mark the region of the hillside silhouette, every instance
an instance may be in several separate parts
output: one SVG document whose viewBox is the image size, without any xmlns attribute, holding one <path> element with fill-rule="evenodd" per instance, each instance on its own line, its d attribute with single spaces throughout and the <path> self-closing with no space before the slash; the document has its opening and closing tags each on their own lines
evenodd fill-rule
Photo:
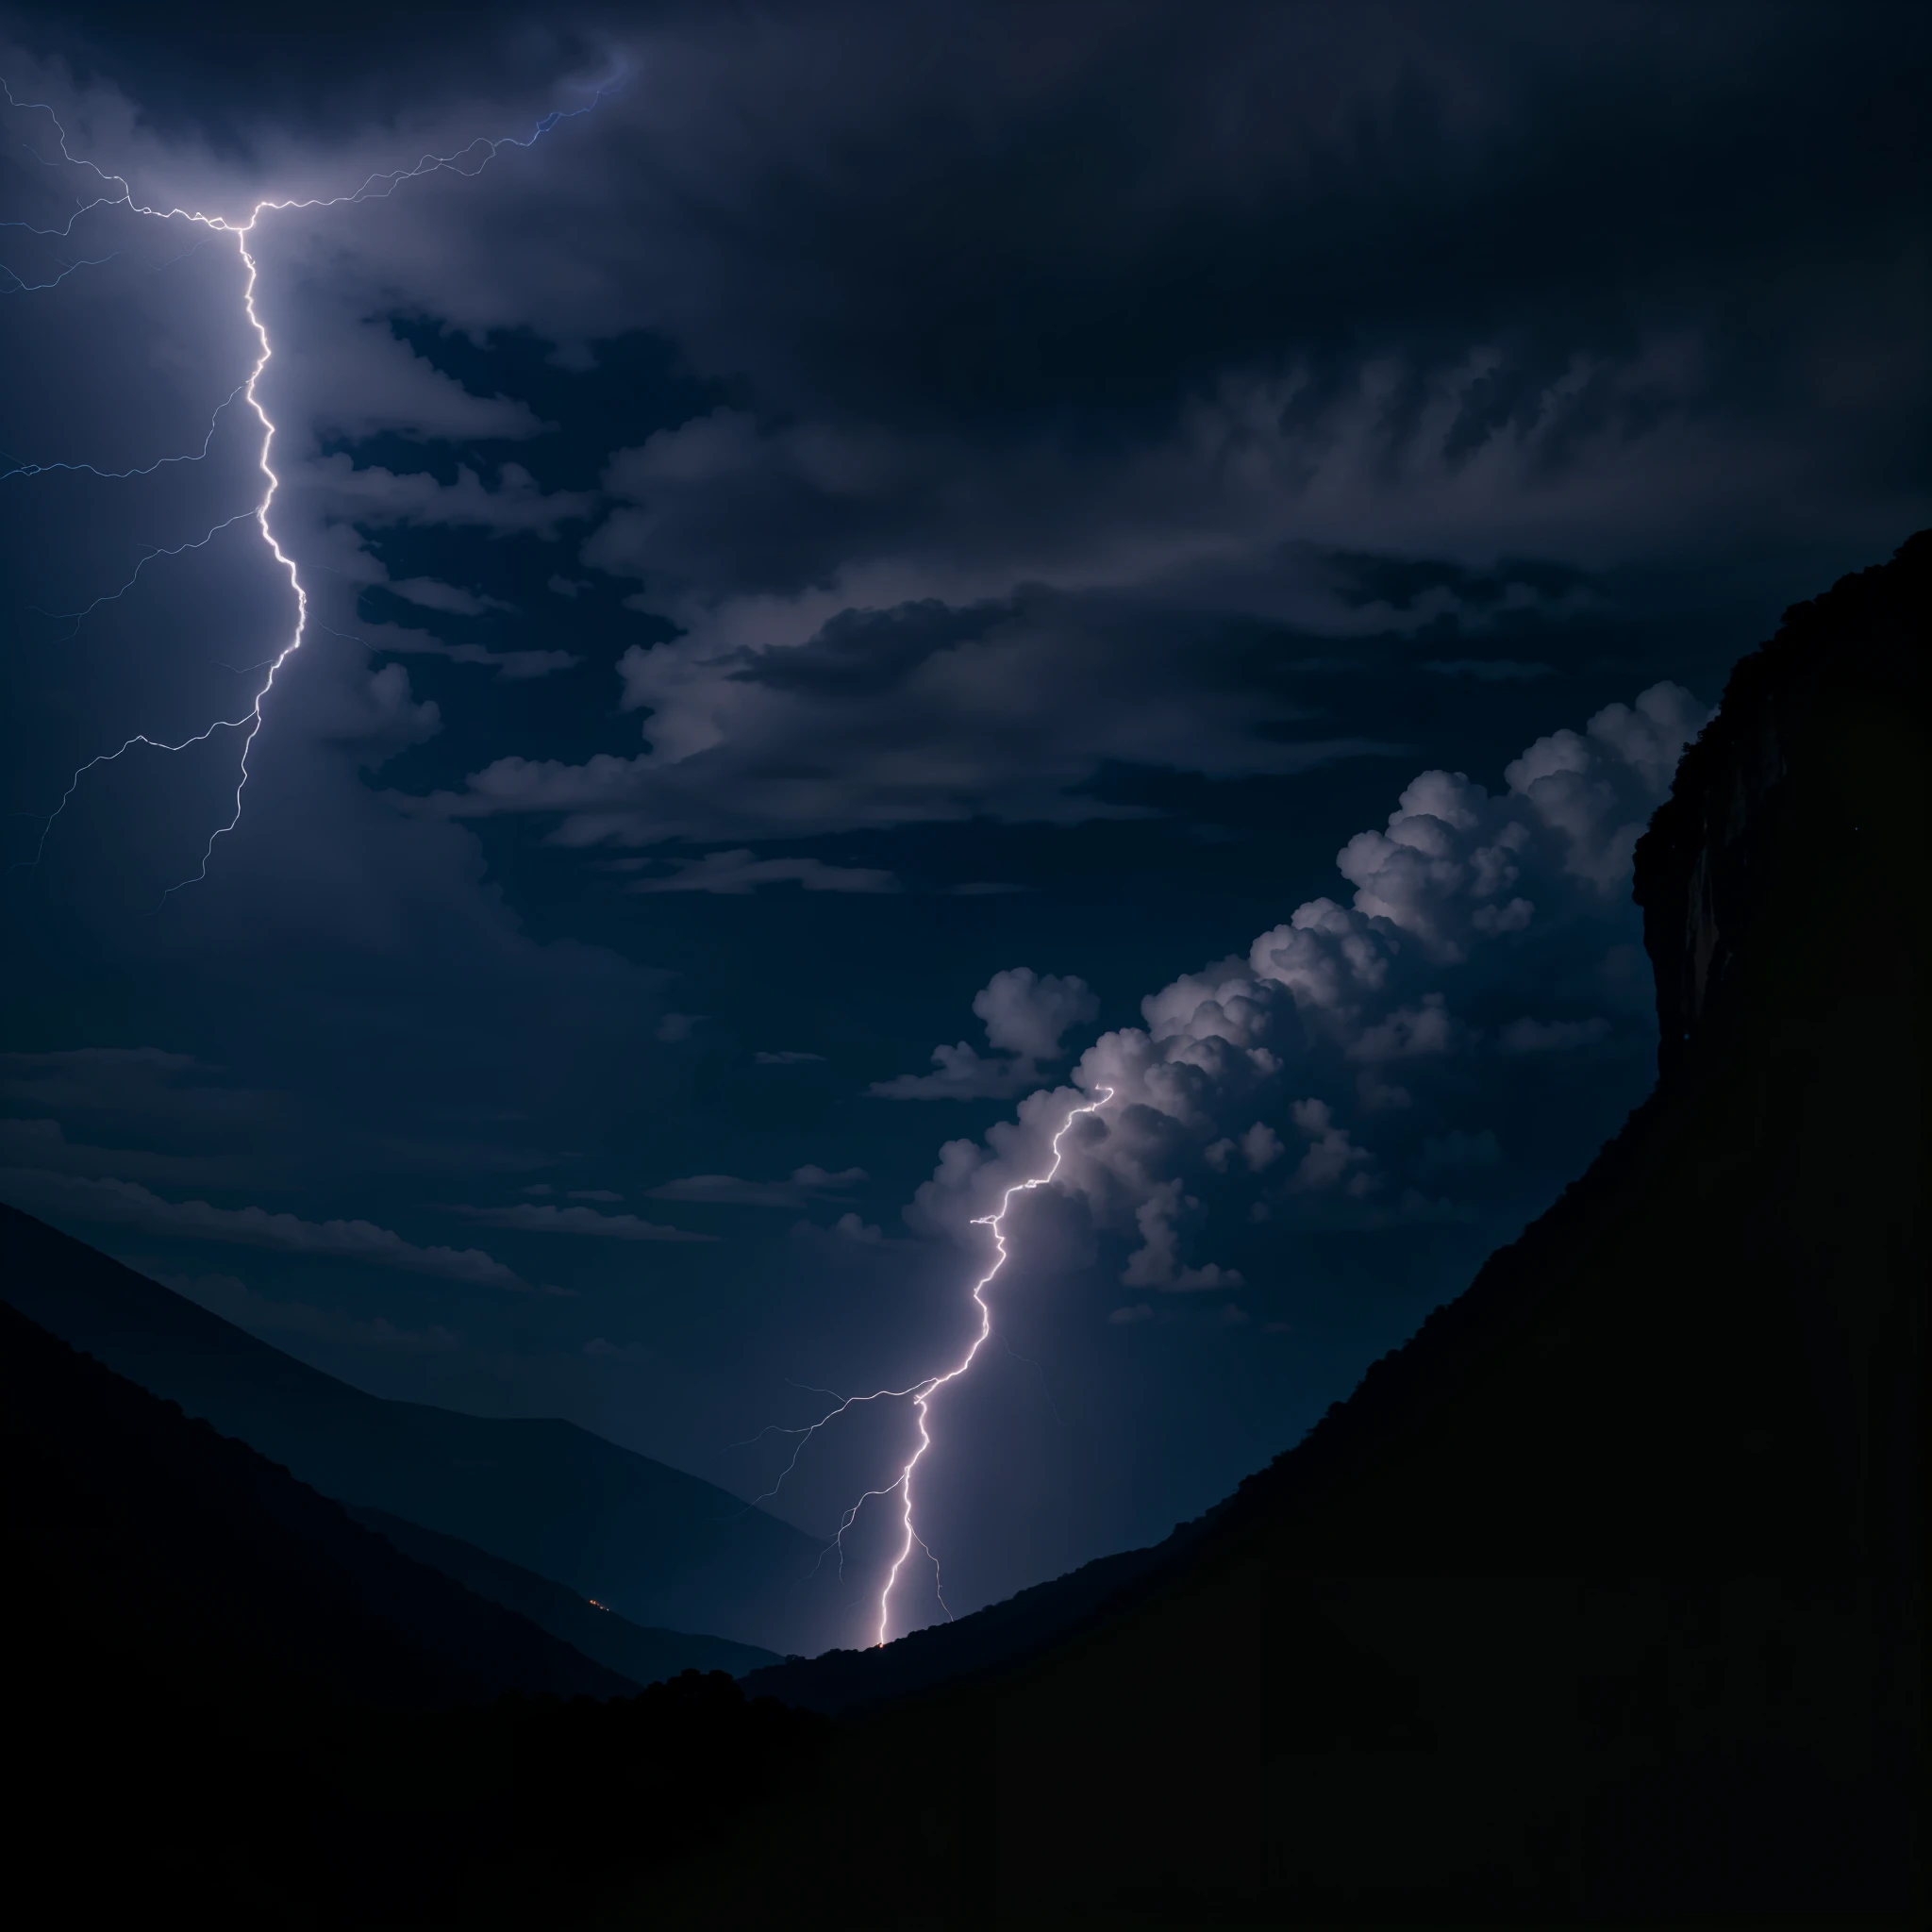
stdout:
<svg viewBox="0 0 1932 1932">
<path fill-rule="evenodd" d="M 609 1673 L 394 1547 L 259 1457 L 5 1313 L 8 1571 L 26 1618 L 11 1713 L 17 1887 L 85 1923 L 169 1909 L 220 1925 L 1063 1926 L 1919 1924 L 1924 1902 L 1924 1522 L 1926 658 L 1932 625 L 1932 532 L 1805 606 L 1738 671 L 1638 851 L 1636 877 L 1662 1024 L 1657 1090 L 1563 1196 L 1289 1451 L 1174 1537 L 899 1644 L 755 1673 L 795 1705 L 691 1672 L 633 1696 L 488 1695 L 515 1668 Z M 16 1216 L 7 1239 L 40 1264 L 110 1337 L 118 1295 L 153 1362 L 200 1330 L 151 1284 Z M 341 1389 L 263 1348 L 268 1385 L 325 1417 Z"/>
<path fill-rule="evenodd" d="M 691 1854 L 715 1819 L 768 1793 L 816 1748 L 815 1722 L 770 1702 L 748 1704 L 726 1674 L 688 1672 L 646 1690 L 399 1549 L 258 1455 L 75 1352 L 11 1309 L 0 1307 L 0 1526 L 7 1560 L 9 1895 L 39 1923 L 144 1923 L 158 1915 L 213 1927 L 579 1924 L 612 1870 Z"/>
<path fill-rule="evenodd" d="M 1029 1657 L 1116 1603 L 1140 1579 L 1178 1557 L 1194 1526 L 1183 1525 L 1161 1545 L 1106 1557 L 968 1615 L 907 1634 L 885 1645 L 860 1650 L 839 1648 L 810 1658 L 796 1657 L 752 1670 L 744 1677 L 745 1690 L 828 1715 L 850 1715 L 919 1695 Z"/>
<path fill-rule="evenodd" d="M 514 1611 L 640 1687 L 662 1681 L 691 1670 L 739 1676 L 780 1661 L 772 1652 L 717 1638 L 645 1627 L 546 1578 L 467 1544 L 375 1509 L 351 1508 L 348 1513 L 412 1559 L 446 1575 L 477 1596 Z"/>
<path fill-rule="evenodd" d="M 154 1681 L 192 1686 L 219 1657 L 224 1674 L 298 1678 L 329 1694 L 408 1708 L 493 1698 L 508 1690 L 603 1697 L 634 1692 L 639 1686 L 403 1553 L 262 1457 L 82 1357 L 9 1308 L 0 1307 L 0 1438 L 4 1438 L 9 1593 L 16 1641 L 39 1624 L 42 1641 L 83 1658 L 90 1676 L 134 1671 Z"/>
<path fill-rule="evenodd" d="M 757 1879 L 864 1823 L 870 1899 L 811 1923 L 1170 1925 L 1323 1923 L 1675 1923 L 1704 1915 L 1912 1923 L 1924 1901 L 1922 1485 L 1926 1275 L 1924 1127 L 1926 660 L 1932 614 L 1932 533 L 1788 615 L 1774 641 L 1742 662 L 1638 851 L 1636 875 L 1662 1026 L 1658 1087 L 1581 1179 L 1287 1454 L 1157 1551 L 1112 1597 L 1057 1615 L 1047 1585 L 1004 1664 L 976 1668 L 971 1618 L 925 1643 L 927 1695 L 888 1649 L 760 1674 L 754 1681 L 834 1707 L 884 1707 L 843 1739 L 831 1794 L 745 1840 L 737 1887 L 693 1885 L 677 1923 L 753 1925 L 774 1907 Z"/>
<path fill-rule="evenodd" d="M 197 1305 L 19 1210 L 0 1204 L 0 1296 L 36 1323 L 143 1387 L 256 1448 L 322 1492 L 353 1507 L 380 1510 L 552 1580 L 649 1628 L 700 1632 L 780 1654 L 820 1651 L 845 1634 L 852 1610 L 809 1537 L 711 1484 L 624 1449 L 565 1421 L 487 1418 L 372 1396 L 292 1358 Z"/>
</svg>

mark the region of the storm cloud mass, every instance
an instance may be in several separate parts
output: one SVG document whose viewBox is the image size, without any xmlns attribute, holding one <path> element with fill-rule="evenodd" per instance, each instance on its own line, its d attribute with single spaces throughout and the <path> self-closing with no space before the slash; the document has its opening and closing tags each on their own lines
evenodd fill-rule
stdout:
<svg viewBox="0 0 1932 1932">
<path fill-rule="evenodd" d="M 9 924 L 0 1131 L 5 1193 L 364 1387 L 498 1412 L 558 1412 L 751 1494 L 814 1387 L 905 1380 L 961 1335 L 980 1215 L 1082 1093 L 1118 1093 L 1074 1138 L 1065 1190 L 1027 1202 L 999 1353 L 955 1400 L 928 1489 L 958 1608 L 1162 1530 L 1287 1442 L 1565 1181 L 1647 1086 L 1655 1026 L 1628 882 L 1630 845 L 1735 659 L 1801 597 L 1932 521 L 1927 25 L 1913 7 L 561 7 L 336 9 L 240 30 L 106 5 L 0 8 L 0 227 Z M 142 746 L 71 777 L 137 734 L 175 742 L 241 713 L 292 623 L 289 589 L 252 525 L 259 433 L 237 390 L 253 358 L 233 238 L 100 206 L 100 177 L 60 152 L 66 142 L 158 208 L 331 198 L 430 154 L 465 157 L 356 204 L 264 214 L 254 232 L 281 541 L 309 593 L 309 630 L 270 693 L 239 824 L 184 891 L 235 792 L 238 731 L 170 756 Z M 780 1506 L 822 1528 L 882 1449 L 858 1434 L 803 1467 Z"/>
</svg>

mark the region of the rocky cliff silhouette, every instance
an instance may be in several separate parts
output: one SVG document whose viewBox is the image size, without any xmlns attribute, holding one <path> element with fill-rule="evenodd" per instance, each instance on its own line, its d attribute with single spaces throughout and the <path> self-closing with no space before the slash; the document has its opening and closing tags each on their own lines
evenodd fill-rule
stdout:
<svg viewBox="0 0 1932 1932">
<path fill-rule="evenodd" d="M 874 1913 L 844 1897 L 845 1922 L 956 1924 L 1655 1923 L 1701 1915 L 1907 1920 L 1923 1903 L 1923 1433 L 1926 1279 L 1924 1124 L 1926 681 L 1932 532 L 1789 615 L 1774 640 L 1742 662 L 1636 856 L 1662 1033 L 1658 1087 L 1579 1181 L 1285 1456 L 1174 1539 L 1106 1602 L 1057 1618 L 1049 1586 L 1006 1663 L 966 1657 L 848 1735 L 834 1793 L 744 1853 L 751 1873 L 863 1826 Z M 829 1705 L 863 1707 L 865 1657 L 760 1674 L 759 1684 Z M 691 1895 L 691 1922 L 757 1923 L 752 1880 Z M 920 1688 L 892 1674 L 891 1647 L 870 1665 L 888 1698 Z"/>
<path fill-rule="evenodd" d="M 356 1601 L 341 1574 L 205 1591 L 256 1563 L 199 1564 L 192 1510 L 159 1542 L 124 1502 L 156 1482 L 25 1363 L 14 1407 L 99 1475 L 92 1490 L 15 1453 L 17 1548 L 82 1550 L 88 1602 L 64 1606 L 59 1565 L 40 1560 L 15 1727 L 17 1882 L 85 1922 L 191 1902 L 201 1924 L 804 1926 L 1861 1924 L 1923 1923 L 1925 832 L 1932 532 L 1805 607 L 1740 667 L 1638 852 L 1636 878 L 1663 1022 L 1658 1088 L 1577 1183 L 1289 1452 L 1158 1549 L 1112 1559 L 914 1643 L 764 1674 L 767 1681 L 858 1713 L 839 1725 L 693 1674 L 636 1697 L 388 1714 L 296 1682 L 281 1630 L 307 1627 L 311 1658 L 361 1635 L 329 1629 L 329 1606 Z M 175 1590 L 212 1610 L 142 1625 Z M 249 1453 L 203 1430 L 193 1440 L 224 1467 Z M 130 1591 L 148 1554 L 174 1581 Z M 456 1586 L 407 1564 L 416 1592 Z M 141 1640 L 108 1657 L 118 1618 Z"/>
</svg>

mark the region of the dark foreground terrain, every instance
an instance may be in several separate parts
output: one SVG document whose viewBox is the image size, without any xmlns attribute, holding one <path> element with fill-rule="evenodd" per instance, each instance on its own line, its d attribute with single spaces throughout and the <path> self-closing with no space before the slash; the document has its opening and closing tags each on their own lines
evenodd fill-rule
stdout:
<svg viewBox="0 0 1932 1932">
<path fill-rule="evenodd" d="M 327 1497 L 471 1546 L 461 1562 L 471 1576 L 489 1557 L 607 1604 L 638 1624 L 670 1632 L 697 1631 L 777 1653 L 818 1650 L 849 1624 L 849 1606 L 821 1565 L 814 1540 L 705 1481 L 631 1452 L 562 1420 L 482 1417 L 374 1396 L 299 1361 L 166 1288 L 19 1210 L 0 1204 L 0 1298 L 66 1342 L 282 1465 Z M 707 1670 L 723 1659 L 699 1648 L 683 1661 Z"/>
<path fill-rule="evenodd" d="M 1924 1902 L 1922 1471 L 1925 1323 L 1924 1135 L 1927 537 L 1808 606 L 1741 666 L 1637 856 L 1662 1026 L 1658 1090 L 1563 1198 L 1289 1453 L 1158 1550 L 1096 1567 L 913 1644 L 762 1673 L 754 1680 L 836 1720 L 692 1674 L 637 1696 L 477 1696 L 529 1673 L 601 1669 L 336 1512 L 301 1548 L 247 1531 L 230 1490 L 275 1491 L 265 1464 L 204 1430 L 211 1507 L 196 1528 L 192 1457 L 128 1475 L 108 1450 L 67 1456 L 52 1409 L 8 1438 L 9 1593 L 30 1615 L 13 1648 L 11 1876 L 86 1923 L 111 1907 L 205 1924 L 774 1926 L 1916 1924 Z M 336 1523 L 408 1570 L 343 1583 Z M 5 1336 L 29 1389 L 59 1345 L 17 1324 Z M 69 1354 L 61 1373 L 111 1385 L 107 1407 L 164 1407 Z"/>
<path fill-rule="evenodd" d="M 1910 1923 L 1924 1903 L 1923 1426 L 1925 1355 L 1926 680 L 1932 534 L 1789 617 L 1776 641 L 1743 662 L 1638 852 L 1636 887 L 1658 988 L 1659 1086 L 1582 1179 L 1291 1451 L 1095 1607 L 1056 1629 L 1047 1591 L 1000 1664 L 975 1658 L 973 1621 L 928 1642 L 922 1695 L 887 1653 L 758 1673 L 752 1683 L 855 1713 L 870 1666 L 881 1704 L 846 1724 L 816 1809 L 794 1806 L 744 1832 L 733 1883 L 693 1882 L 681 1906 L 691 1924 L 1038 1924 Z M 854 1846 L 819 1917 L 779 1905 L 784 1878 L 833 1845 Z"/>
</svg>

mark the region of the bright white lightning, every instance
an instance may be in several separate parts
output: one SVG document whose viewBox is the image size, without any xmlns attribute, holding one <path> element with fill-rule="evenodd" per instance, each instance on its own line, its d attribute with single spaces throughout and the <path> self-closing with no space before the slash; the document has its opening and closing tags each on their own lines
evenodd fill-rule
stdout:
<svg viewBox="0 0 1932 1932">
<path fill-rule="evenodd" d="M 1070 1108 L 1051 1141 L 1052 1160 L 1044 1172 L 1006 1188 L 997 1209 L 972 1222 L 991 1228 L 995 1249 L 993 1263 L 974 1284 L 971 1292 L 980 1319 L 978 1329 L 957 1364 L 906 1388 L 839 1399 L 837 1407 L 802 1430 L 774 1432 L 798 1436 L 791 1458 L 773 1488 L 756 1500 L 760 1503 L 774 1495 L 794 1469 L 807 1443 L 823 1429 L 856 1407 L 887 1400 L 910 1399 L 917 1420 L 918 1442 L 892 1483 L 864 1492 L 846 1510 L 831 1545 L 842 1552 L 844 1540 L 867 1502 L 899 1496 L 902 1541 L 880 1591 L 874 1644 L 881 1647 L 889 1641 L 891 1600 L 901 1574 L 916 1544 L 933 1565 L 936 1593 L 949 1619 L 936 1557 L 915 1527 L 913 1474 L 931 1445 L 931 1400 L 941 1390 L 965 1377 L 992 1331 L 992 1313 L 986 1293 L 1010 1257 L 1004 1223 L 1016 1196 L 1050 1186 L 1056 1179 L 1063 1162 L 1063 1140 L 1077 1118 L 1096 1113 L 1114 1098 L 1114 1088 L 1098 1089 L 1098 1098 Z"/>
<path fill-rule="evenodd" d="M 27 228 L 34 235 L 67 237 L 82 217 L 105 206 L 166 223 L 179 219 L 217 234 L 233 235 L 244 275 L 241 304 L 258 348 L 248 375 L 214 412 L 201 450 L 194 455 L 161 458 L 143 468 L 110 474 L 85 464 L 19 463 L 0 470 L 0 481 L 62 470 L 88 471 L 98 476 L 122 478 L 148 475 L 168 463 L 199 460 L 208 454 L 219 417 L 240 395 L 261 425 L 258 467 L 264 485 L 258 502 L 189 542 L 146 553 L 120 589 L 96 598 L 80 612 L 63 613 L 77 623 L 94 609 L 127 593 L 149 562 L 202 547 L 233 524 L 253 519 L 276 567 L 287 575 L 295 605 L 293 625 L 285 643 L 262 664 L 267 674 L 247 708 L 237 718 L 215 720 L 200 732 L 171 744 L 137 733 L 113 751 L 98 755 L 77 768 L 54 811 L 46 817 L 34 864 L 45 847 L 47 835 L 89 770 L 117 759 L 137 745 L 174 753 L 206 741 L 218 730 L 242 731 L 233 807 L 226 821 L 210 831 L 197 872 L 168 891 L 205 880 L 216 842 L 239 824 L 252 750 L 263 722 L 263 708 L 282 667 L 301 646 L 308 625 L 308 598 L 295 560 L 277 541 L 269 516 L 282 481 L 270 461 L 276 431 L 259 395 L 258 383 L 274 354 L 270 337 L 255 302 L 259 270 L 248 241 L 264 214 L 325 208 L 386 197 L 404 182 L 445 168 L 473 177 L 505 146 L 528 149 L 563 121 L 589 114 L 609 87 L 599 88 L 587 107 L 547 113 L 527 137 L 479 138 L 450 156 L 426 156 L 411 168 L 373 174 L 355 192 L 330 197 L 258 201 L 242 222 L 195 209 L 157 208 L 135 202 L 128 181 L 69 151 L 65 128 L 50 105 L 18 102 L 1 78 L 0 94 L 9 108 L 46 112 L 57 132 L 62 160 L 88 170 L 117 193 L 103 193 L 79 208 L 56 230 L 10 221 L 0 226 Z M 54 287 L 80 267 L 100 265 L 111 257 L 68 264 L 51 282 L 30 285 L 8 269 L 11 293 Z"/>
</svg>

